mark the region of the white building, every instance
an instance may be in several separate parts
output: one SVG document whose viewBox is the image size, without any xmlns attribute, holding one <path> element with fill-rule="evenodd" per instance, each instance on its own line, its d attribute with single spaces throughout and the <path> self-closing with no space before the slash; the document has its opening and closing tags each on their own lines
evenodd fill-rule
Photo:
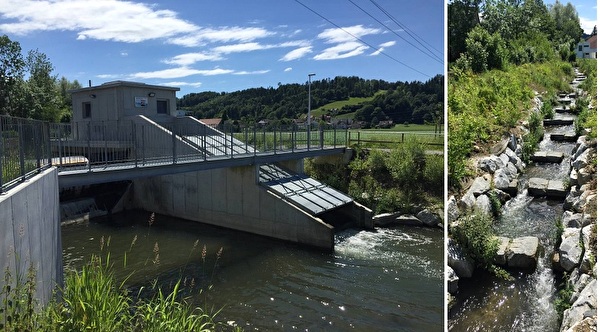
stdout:
<svg viewBox="0 0 600 332">
<path fill-rule="evenodd" d="M 577 45 L 576 50 L 576 58 L 592 58 L 597 59 L 597 35 L 595 34 L 590 36 L 586 40 L 582 41 Z"/>
</svg>

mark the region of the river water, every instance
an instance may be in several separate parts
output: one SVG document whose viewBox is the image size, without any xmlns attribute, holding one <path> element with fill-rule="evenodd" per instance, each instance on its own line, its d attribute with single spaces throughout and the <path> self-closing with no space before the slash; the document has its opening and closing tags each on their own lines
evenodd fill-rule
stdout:
<svg viewBox="0 0 600 332">
<path fill-rule="evenodd" d="M 567 180 L 569 173 L 569 158 L 576 143 L 554 142 L 549 139 L 551 133 L 573 130 L 573 126 L 563 126 L 559 127 L 547 127 L 542 141 L 539 145 L 539 151 L 560 151 L 566 155 L 561 164 L 547 164 L 537 163 L 529 166 L 519 178 L 519 194 L 504 205 L 500 219 L 494 225 L 495 234 L 512 238 L 524 236 L 535 236 L 540 239 L 542 248 L 536 271 L 531 274 L 516 272 L 511 273 L 515 280 L 507 281 L 496 278 L 487 273 L 478 271 L 472 279 L 462 279 L 459 283 L 459 293 L 456 297 L 456 305 L 450 310 L 448 328 L 452 331 L 512 331 L 545 332 L 558 331 L 560 326 L 559 317 L 555 310 L 553 303 L 556 296 L 557 281 L 551 267 L 551 257 L 556 240 L 557 229 L 555 223 L 560 220 L 563 212 L 563 201 L 550 200 L 543 198 L 533 198 L 527 194 L 527 181 L 533 177 L 558 180 Z"/>
<path fill-rule="evenodd" d="M 347 230 L 337 234 L 334 253 L 326 253 L 281 241 L 159 215 L 149 224 L 150 214 L 142 211 L 129 211 L 83 224 L 63 226 L 62 233 L 64 259 L 66 265 L 78 267 L 93 253 L 105 255 L 109 250 L 119 279 L 133 272 L 127 283 L 131 287 L 147 286 L 155 279 L 162 285 L 169 286 L 182 279 L 187 294 L 192 296 L 198 306 L 209 305 L 221 310 L 216 319 L 241 326 L 246 330 L 361 331 L 443 331 L 443 233 L 440 229 L 417 228 L 381 228 L 373 231 Z"/>
</svg>

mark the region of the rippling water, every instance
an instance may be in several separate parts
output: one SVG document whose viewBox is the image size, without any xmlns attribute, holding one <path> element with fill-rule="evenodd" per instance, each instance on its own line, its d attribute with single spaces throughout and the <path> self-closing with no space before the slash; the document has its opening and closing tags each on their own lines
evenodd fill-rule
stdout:
<svg viewBox="0 0 600 332">
<path fill-rule="evenodd" d="M 117 268 L 119 278 L 133 271 L 128 283 L 139 286 L 146 285 L 156 278 L 164 285 L 172 284 L 180 278 L 184 280 L 189 293 L 201 304 L 208 303 L 222 309 L 217 319 L 241 325 L 246 330 L 293 330 L 320 331 L 324 330 L 387 331 L 443 331 L 443 235 L 440 230 L 421 228 L 393 228 L 370 231 L 347 230 L 336 235 L 335 252 L 326 253 L 280 241 L 157 215 L 152 226 L 148 226 L 148 213 L 128 212 L 113 216 L 112 220 L 64 227 L 62 237 L 66 264 L 78 265 L 92 253 L 98 253 L 101 237 L 107 244 L 109 236 L 111 257 Z M 154 264 L 157 244 L 160 264 Z M 207 247 L 205 259 L 201 260 L 203 245 Z M 222 254 L 216 259 L 219 248 L 223 248 Z M 127 263 L 124 269 L 121 263 L 126 259 Z"/>
<path fill-rule="evenodd" d="M 520 190 L 518 195 L 505 204 L 500 220 L 494 224 L 495 234 L 508 237 L 535 236 L 541 240 L 542 250 L 536 271 L 531 274 L 513 272 L 514 281 L 501 280 L 479 270 L 473 278 L 460 280 L 459 293 L 456 297 L 457 304 L 450 310 L 448 327 L 453 331 L 517 331 L 540 332 L 557 331 L 559 327 L 558 316 L 553 305 L 556 291 L 556 281 L 551 266 L 551 256 L 554 247 L 556 232 L 555 222 L 561 219 L 563 202 L 528 196 L 526 187 L 528 179 L 535 177 L 557 180 L 568 179 L 570 155 L 575 143 L 553 142 L 549 137 L 551 133 L 573 129 L 573 126 L 548 127 L 538 149 L 545 151 L 559 151 L 567 155 L 561 164 L 536 164 L 528 167 L 519 178 Z"/>
</svg>

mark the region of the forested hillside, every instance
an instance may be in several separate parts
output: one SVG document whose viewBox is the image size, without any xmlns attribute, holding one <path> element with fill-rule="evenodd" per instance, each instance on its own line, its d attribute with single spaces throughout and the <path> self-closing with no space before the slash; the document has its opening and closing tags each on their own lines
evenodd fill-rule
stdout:
<svg viewBox="0 0 600 332">
<path fill-rule="evenodd" d="M 364 121 L 370 123 L 375 121 L 392 120 L 396 123 L 415 123 L 434 122 L 437 116 L 442 123 L 443 112 L 444 80 L 441 74 L 425 82 L 397 82 L 393 83 L 380 80 L 368 80 L 357 77 L 338 77 L 312 81 L 311 86 L 311 108 L 315 109 L 334 101 L 345 100 L 352 97 L 375 97 L 370 101 L 357 105 L 348 107 L 344 112 L 355 112 L 355 120 Z M 193 93 L 184 96 L 178 102 L 178 108 L 192 112 L 197 118 L 209 118 L 222 117 L 247 123 L 253 123 L 266 119 L 285 123 L 306 116 L 308 99 L 308 83 L 304 84 L 279 84 L 277 88 L 254 88 L 228 93 L 209 92 Z M 386 92 L 374 95 L 381 90 Z"/>
</svg>

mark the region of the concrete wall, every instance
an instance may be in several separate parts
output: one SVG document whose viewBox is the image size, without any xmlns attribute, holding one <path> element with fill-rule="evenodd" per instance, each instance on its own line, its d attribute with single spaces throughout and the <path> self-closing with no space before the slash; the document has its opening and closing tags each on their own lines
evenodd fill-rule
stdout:
<svg viewBox="0 0 600 332">
<path fill-rule="evenodd" d="M 134 180 L 132 205 L 137 208 L 158 213 L 271 237 L 304 244 L 329 250 L 333 249 L 333 227 L 288 203 L 256 184 L 256 174 L 257 170 L 255 166 L 243 166 L 245 167 L 226 168 Z"/>
<path fill-rule="evenodd" d="M 7 270 L 11 273 L 13 285 L 18 277 L 24 281 L 31 265 L 36 272 L 37 299 L 41 304 L 46 304 L 51 298 L 56 286 L 62 285 L 63 277 L 58 184 L 57 168 L 51 168 L 23 183 L 0 196 L 0 266 L 2 277 Z"/>
</svg>

